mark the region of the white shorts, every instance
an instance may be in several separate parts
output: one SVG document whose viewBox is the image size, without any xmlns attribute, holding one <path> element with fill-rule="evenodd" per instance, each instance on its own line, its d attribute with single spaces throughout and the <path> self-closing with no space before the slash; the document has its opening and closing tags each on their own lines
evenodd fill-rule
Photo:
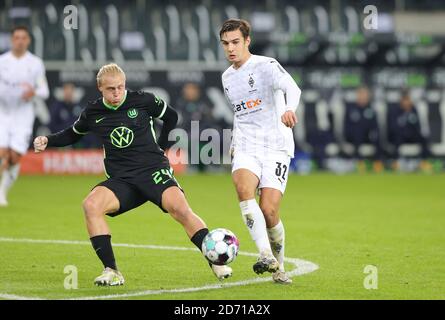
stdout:
<svg viewBox="0 0 445 320">
<path fill-rule="evenodd" d="M 0 148 L 6 148 L 11 149 L 20 154 L 25 154 L 29 147 L 33 129 L 34 119 L 34 114 L 33 110 L 22 112 L 15 112 L 11 108 L 0 107 Z"/>
<path fill-rule="evenodd" d="M 285 152 L 279 153 L 269 153 L 264 157 L 259 158 L 258 156 L 252 154 L 239 152 L 235 152 L 232 161 L 232 173 L 239 169 L 247 169 L 256 175 L 259 179 L 259 189 L 266 188 L 271 188 L 280 190 L 283 195 L 286 188 L 288 177 L 290 160 L 291 160 L 290 156 Z"/>
</svg>

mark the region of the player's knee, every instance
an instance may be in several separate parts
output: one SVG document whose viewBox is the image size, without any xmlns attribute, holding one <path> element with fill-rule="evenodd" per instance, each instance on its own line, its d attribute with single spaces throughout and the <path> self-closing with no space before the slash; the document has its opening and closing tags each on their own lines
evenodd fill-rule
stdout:
<svg viewBox="0 0 445 320">
<path fill-rule="evenodd" d="M 3 167 L 8 167 L 9 165 L 9 152 L 8 154 L 7 150 L 3 149 L 4 150 L 0 150 L 0 165 Z"/>
<path fill-rule="evenodd" d="M 20 161 L 21 156 L 19 155 L 13 155 L 9 157 L 9 165 L 12 166 L 18 164 Z"/>
<path fill-rule="evenodd" d="M 86 217 L 92 217 L 96 216 L 103 215 L 103 213 L 100 206 L 98 201 L 92 197 L 87 197 L 83 202 L 82 204 L 84 212 Z"/>
<path fill-rule="evenodd" d="M 238 197 L 241 201 L 246 200 L 253 199 L 255 196 L 255 190 L 244 184 L 240 183 L 241 184 L 236 184 L 236 188 L 238 196 Z"/>
<path fill-rule="evenodd" d="M 192 212 L 190 207 L 185 205 L 175 204 L 173 204 L 168 210 L 170 214 L 174 219 L 178 221 L 182 221 L 186 220 L 190 213 Z"/>
<path fill-rule="evenodd" d="M 23 156 L 21 154 L 11 150 L 9 153 L 8 157 L 9 165 L 12 166 L 20 162 L 20 158 Z"/>
</svg>

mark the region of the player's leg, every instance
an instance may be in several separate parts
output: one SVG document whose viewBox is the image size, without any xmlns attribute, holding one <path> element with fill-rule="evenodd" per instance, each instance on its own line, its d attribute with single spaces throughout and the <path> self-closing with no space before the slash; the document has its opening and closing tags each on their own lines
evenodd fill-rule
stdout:
<svg viewBox="0 0 445 320">
<path fill-rule="evenodd" d="M 6 169 L 8 161 L 8 157 L 9 151 L 8 153 L 8 148 L 4 148 L 0 147 L 0 173 L 5 169 Z"/>
<path fill-rule="evenodd" d="M 0 138 L 0 147 L 6 147 L 7 149 L 6 162 L 3 163 L 4 169 L 2 173 L 0 184 L 0 194 L 4 194 L 5 200 L 10 189 L 19 176 L 21 156 L 27 152 L 32 132 L 34 117 L 32 110 L 22 113 L 24 112 L 17 112 L 12 119 L 9 119 L 9 123 L 5 123 L 5 118 L 0 122 L 0 126 L 5 126 L 0 131 L 0 135 L 4 133 L 5 137 Z"/>
<path fill-rule="evenodd" d="M 264 216 L 255 198 L 255 193 L 259 183 L 259 179 L 254 173 L 249 170 L 241 168 L 232 173 L 232 179 L 237 193 L 242 216 L 244 222 L 247 227 L 252 238 L 256 245 L 259 252 L 260 253 L 266 252 L 271 250 L 266 230 L 266 225 Z"/>
<path fill-rule="evenodd" d="M 275 226 L 280 222 L 279 210 L 282 198 L 282 194 L 280 190 L 272 188 L 264 187 L 260 189 L 261 191 L 259 203 L 261 209 L 264 215 L 267 229 L 273 228 Z"/>
<path fill-rule="evenodd" d="M 265 216 L 268 235 L 273 254 L 279 263 L 279 271 L 274 273 L 274 280 L 280 283 L 289 284 L 293 281 L 286 276 L 284 267 L 285 239 L 285 232 L 283 224 L 280 218 L 279 211 L 282 195 L 281 191 L 273 188 L 262 188 L 260 198 L 260 206 Z"/>
<path fill-rule="evenodd" d="M 9 164 L 8 157 L 9 153 L 7 148 L 0 147 L 0 206 L 7 206 L 8 204 L 6 197 L 6 188 L 3 186 L 6 184 L 4 181 L 7 174 L 8 162 Z"/>
<path fill-rule="evenodd" d="M 182 225 L 190 239 L 201 252 L 202 244 L 203 240 L 209 231 L 203 220 L 197 215 L 193 211 L 190 207 L 183 193 L 178 186 L 172 185 L 162 192 L 161 200 L 162 208 L 169 213 L 172 217 L 174 219 Z M 222 280 L 231 276 L 232 274 L 232 269 L 227 266 L 218 266 L 208 263 L 217 278 Z"/>
<path fill-rule="evenodd" d="M 0 105 L 0 175 L 6 167 L 7 163 L 7 157 L 9 153 L 10 137 L 10 124 L 11 122 L 8 117 L 7 114 L 4 114 L 2 109 Z"/>
<path fill-rule="evenodd" d="M 279 210 L 285 188 L 287 183 L 288 174 L 288 170 L 290 159 L 286 156 L 274 158 L 273 161 L 267 160 L 264 164 L 263 175 L 260 184 L 261 193 L 260 196 L 260 207 L 264 214 L 270 243 L 273 253 L 279 263 L 279 270 L 273 274 L 273 280 L 279 283 L 289 284 L 292 282 L 285 273 L 284 266 L 285 240 L 285 232 L 283 224 L 280 218 Z"/>
<path fill-rule="evenodd" d="M 172 186 L 164 190 L 162 194 L 162 207 L 178 222 L 183 226 L 189 238 L 192 239 L 195 234 L 199 231 L 206 228 L 204 221 L 197 215 L 193 212 L 188 203 L 182 191 L 176 186 Z"/>
<path fill-rule="evenodd" d="M 6 189 L 5 187 L 6 183 L 5 179 L 8 179 L 8 174 L 9 156 L 10 134 L 10 128 L 11 122 L 7 114 L 3 113 L 0 106 L 0 207 L 4 207 L 8 205 L 6 194 Z"/>
<path fill-rule="evenodd" d="M 120 285 L 124 283 L 124 279 L 117 269 L 116 263 L 111 243 L 111 233 L 105 218 L 106 214 L 118 211 L 120 207 L 120 203 L 113 191 L 103 186 L 96 186 L 83 201 L 83 207 L 87 228 L 93 248 L 104 266 L 104 270 L 102 274 L 94 280 L 95 285 Z"/>
<path fill-rule="evenodd" d="M 0 156 L 2 159 L 2 164 L 0 186 L 0 205 L 7 205 L 7 195 L 12 186 L 17 179 L 19 174 L 20 168 L 20 164 L 21 154 L 11 149 L 5 149 L 3 152 L 4 156 L 2 157 Z"/>
<path fill-rule="evenodd" d="M 3 173 L 7 170 L 8 162 L 10 138 L 10 126 L 11 122 L 9 118 L 8 113 L 4 113 L 0 105 L 0 207 L 7 206 L 8 204 L 6 197 L 6 192 L 2 186 L 3 184 Z"/>
<path fill-rule="evenodd" d="M 256 273 L 262 273 L 266 271 L 271 272 L 275 271 L 278 267 L 278 263 L 273 256 L 267 233 L 264 215 L 259 206 L 255 198 L 255 193 L 258 187 L 260 181 L 258 176 L 261 176 L 261 167 L 255 157 L 235 153 L 232 163 L 232 179 L 237 193 L 242 216 L 244 222 L 252 238 L 255 243 L 260 254 L 258 261 L 254 264 L 253 268 Z"/>
<path fill-rule="evenodd" d="M 85 215 L 86 223 L 88 232 L 90 237 L 94 237 L 100 235 L 107 234 L 111 234 L 107 223 L 104 216 L 108 213 L 112 213 L 116 211 L 120 208 L 120 204 L 118 199 L 114 193 L 108 188 L 103 186 L 97 186 L 90 192 L 83 202 L 83 208 Z"/>
</svg>

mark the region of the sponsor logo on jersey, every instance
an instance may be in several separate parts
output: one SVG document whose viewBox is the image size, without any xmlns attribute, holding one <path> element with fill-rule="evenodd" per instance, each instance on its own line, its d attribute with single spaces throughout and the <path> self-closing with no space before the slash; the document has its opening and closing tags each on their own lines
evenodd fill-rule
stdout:
<svg viewBox="0 0 445 320">
<path fill-rule="evenodd" d="M 253 99 L 246 101 L 242 101 L 238 104 L 232 104 L 233 110 L 235 113 L 244 110 L 257 108 L 261 105 L 262 101 L 261 99 Z"/>
<path fill-rule="evenodd" d="M 125 148 L 132 144 L 134 138 L 134 134 L 132 130 L 126 127 L 122 126 L 116 128 L 111 132 L 110 137 L 111 142 L 115 147 L 120 148 Z"/>
</svg>

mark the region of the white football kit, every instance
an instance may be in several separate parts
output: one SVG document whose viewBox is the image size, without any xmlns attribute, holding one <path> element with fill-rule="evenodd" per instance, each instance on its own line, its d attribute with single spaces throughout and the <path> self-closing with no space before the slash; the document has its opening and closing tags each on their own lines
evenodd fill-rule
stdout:
<svg viewBox="0 0 445 320">
<path fill-rule="evenodd" d="M 260 179 L 259 188 L 269 187 L 277 189 L 284 193 L 288 176 L 290 160 L 294 154 L 294 141 L 292 129 L 285 126 L 281 120 L 281 116 L 288 110 L 295 112 L 299 102 L 301 91 L 293 79 L 274 58 L 252 55 L 240 68 L 229 67 L 222 75 L 222 83 L 225 94 L 233 109 L 234 115 L 234 121 L 232 137 L 232 172 L 243 167 L 251 171 Z"/>
<path fill-rule="evenodd" d="M 43 63 L 41 59 L 29 52 L 27 52 L 20 58 L 15 57 L 10 51 L 0 55 L 0 148 L 9 148 L 23 155 L 27 151 L 32 133 L 35 116 L 32 100 L 26 101 L 21 98 L 26 89 L 23 84 L 26 83 L 30 85 L 34 88 L 36 96 L 40 97 L 44 99 L 48 98 L 49 92 Z"/>
</svg>

